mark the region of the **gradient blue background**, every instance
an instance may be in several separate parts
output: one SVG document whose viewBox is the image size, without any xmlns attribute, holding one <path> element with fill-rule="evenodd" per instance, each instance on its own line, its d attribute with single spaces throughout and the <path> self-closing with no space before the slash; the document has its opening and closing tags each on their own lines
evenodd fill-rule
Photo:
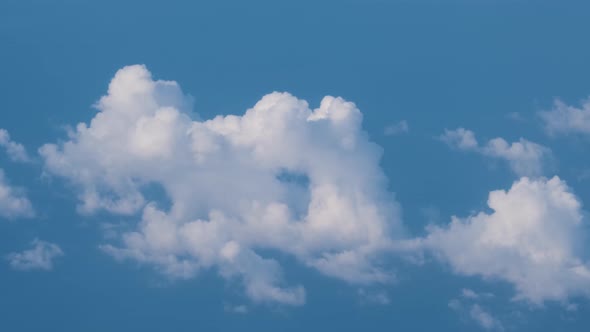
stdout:
<svg viewBox="0 0 590 332">
<path fill-rule="evenodd" d="M 316 105 L 325 94 L 338 95 L 355 102 L 364 113 L 364 126 L 371 138 L 384 148 L 383 167 L 404 210 L 404 220 L 414 235 L 423 234 L 427 222 L 447 223 L 451 215 L 465 215 L 485 208 L 488 191 L 508 187 L 515 178 L 503 164 L 492 164 L 479 156 L 452 151 L 435 138 L 446 128 L 467 127 L 484 139 L 501 136 L 510 141 L 523 137 L 551 147 L 556 157 L 555 173 L 564 178 L 582 200 L 588 200 L 590 189 L 580 175 L 589 167 L 588 142 L 576 138 L 548 139 L 534 113 L 550 107 L 555 96 L 573 104 L 590 95 L 590 1 L 498 0 L 177 1 L 0 0 L 0 126 L 33 152 L 43 143 L 64 138 L 64 126 L 90 120 L 95 112 L 91 106 L 105 91 L 116 70 L 128 64 L 145 63 L 156 78 L 177 80 L 185 92 L 195 97 L 195 112 L 205 119 L 218 114 L 241 113 L 271 91 L 287 91 Z M 283 259 L 287 276 L 307 286 L 307 304 L 300 308 L 256 306 L 246 315 L 227 313 L 223 305 L 247 303 L 238 286 L 225 283 L 212 271 L 190 281 L 169 282 L 147 267 L 117 263 L 96 248 L 103 240 L 98 223 L 114 218 L 104 215 L 83 218 L 75 213 L 75 200 L 69 187 L 57 180 L 50 181 L 40 176 L 41 164 L 13 165 L 2 156 L 0 162 L 13 184 L 25 187 L 40 216 L 39 220 L 0 223 L 0 254 L 23 249 L 36 237 L 60 244 L 66 254 L 51 272 L 18 273 L 0 263 L 0 331 L 112 331 L 473 331 L 479 326 L 448 308 L 448 302 L 467 287 L 496 294 L 485 306 L 511 331 L 586 331 L 590 328 L 589 301 L 574 298 L 579 307 L 573 314 L 554 302 L 535 309 L 510 301 L 513 291 L 508 284 L 454 276 L 445 266 L 429 263 L 422 268 L 398 262 L 399 283 L 387 289 L 392 303 L 385 306 L 363 303 L 355 288 L 304 268 L 288 256 Z M 392 137 L 382 134 L 386 125 L 407 119 L 410 133 Z M 519 112 L 524 120 L 515 121 L 508 118 L 510 112 Z M 427 209 L 439 217 L 429 219 Z"/>
</svg>

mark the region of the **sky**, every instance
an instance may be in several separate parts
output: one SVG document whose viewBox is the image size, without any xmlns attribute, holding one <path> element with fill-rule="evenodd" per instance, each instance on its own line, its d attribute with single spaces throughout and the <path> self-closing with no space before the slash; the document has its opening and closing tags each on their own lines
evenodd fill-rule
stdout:
<svg viewBox="0 0 590 332">
<path fill-rule="evenodd" d="M 590 198 L 590 88 L 589 3 L 584 1 L 514 0 L 170 1 L 2 0 L 0 8 L 0 331 L 326 331 L 587 331 L 590 327 L 590 217 L 586 207 Z"/>
</svg>

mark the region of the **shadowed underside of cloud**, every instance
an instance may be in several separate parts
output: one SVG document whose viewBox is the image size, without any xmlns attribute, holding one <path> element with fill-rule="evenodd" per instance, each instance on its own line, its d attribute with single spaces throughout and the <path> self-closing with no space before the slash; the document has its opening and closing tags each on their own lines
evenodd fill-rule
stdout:
<svg viewBox="0 0 590 332">
<path fill-rule="evenodd" d="M 114 214 L 133 215 L 142 214 L 135 231 L 120 234 L 120 241 L 103 245 L 103 250 L 118 259 L 130 259 L 152 265 L 172 277 L 191 278 L 203 269 L 214 268 L 225 278 L 238 278 L 243 281 L 246 293 L 254 301 L 299 305 L 305 301 L 304 287 L 297 285 L 284 285 L 279 262 L 261 253 L 270 249 L 292 255 L 305 265 L 315 268 L 327 275 L 358 284 L 389 282 L 394 276 L 379 264 L 379 255 L 404 234 L 394 196 L 386 190 L 387 180 L 379 166 L 382 149 L 371 142 L 361 126 L 362 115 L 355 105 L 340 98 L 324 97 L 318 109 L 310 109 L 307 103 L 287 93 L 270 93 L 242 115 L 219 116 L 207 121 L 197 121 L 190 118 L 190 101 L 174 81 L 154 81 L 145 66 L 135 65 L 119 70 L 110 84 L 108 92 L 96 105 L 98 113 L 88 124 L 80 123 L 65 143 L 44 145 L 40 150 L 47 173 L 66 178 L 79 189 L 79 211 L 85 215 L 104 210 Z M 155 185 L 162 187 L 172 205 L 168 208 L 146 200 L 145 188 Z"/>
</svg>

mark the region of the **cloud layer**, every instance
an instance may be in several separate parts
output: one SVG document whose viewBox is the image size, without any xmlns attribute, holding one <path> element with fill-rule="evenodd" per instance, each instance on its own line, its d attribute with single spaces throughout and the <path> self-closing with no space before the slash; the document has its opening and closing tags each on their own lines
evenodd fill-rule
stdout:
<svg viewBox="0 0 590 332">
<path fill-rule="evenodd" d="M 318 109 L 310 109 L 307 103 L 287 93 L 270 93 L 242 115 L 219 116 L 207 121 L 197 121 L 190 118 L 191 102 L 174 81 L 154 81 L 144 66 L 129 66 L 118 71 L 109 86 L 108 93 L 95 105 L 99 112 L 88 124 L 80 123 L 66 142 L 46 145 L 39 149 L 47 172 L 68 179 L 79 191 L 79 211 L 86 215 L 102 210 L 115 214 L 141 216 L 135 230 L 120 235 L 120 241 L 104 245 L 103 249 L 118 259 L 130 259 L 152 265 L 167 275 L 182 278 L 194 277 L 201 269 L 214 268 L 226 279 L 242 279 L 247 295 L 256 302 L 275 302 L 296 305 L 304 303 L 306 293 L 301 285 L 285 285 L 279 263 L 272 252 L 284 253 L 294 256 L 304 265 L 315 268 L 326 275 L 359 284 L 392 281 L 393 275 L 378 263 L 381 253 L 403 234 L 398 206 L 392 194 L 386 190 L 387 180 L 379 166 L 382 149 L 371 142 L 361 127 L 362 115 L 355 105 L 340 98 L 324 97 Z M 160 187 L 170 205 L 146 197 Z"/>
</svg>

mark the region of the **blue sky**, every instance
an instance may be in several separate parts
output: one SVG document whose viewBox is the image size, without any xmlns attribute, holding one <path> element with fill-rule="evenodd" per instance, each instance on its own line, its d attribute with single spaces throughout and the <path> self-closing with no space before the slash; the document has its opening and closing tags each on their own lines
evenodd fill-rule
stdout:
<svg viewBox="0 0 590 332">
<path fill-rule="evenodd" d="M 589 4 L 583 1 L 460 0 L 324 1 L 4 1 L 0 5 L 0 260 L 0 331 L 196 331 L 405 330 L 500 331 L 586 331 L 589 325 L 590 272 L 588 230 L 590 106 L 590 48 L 587 44 Z"/>
</svg>

